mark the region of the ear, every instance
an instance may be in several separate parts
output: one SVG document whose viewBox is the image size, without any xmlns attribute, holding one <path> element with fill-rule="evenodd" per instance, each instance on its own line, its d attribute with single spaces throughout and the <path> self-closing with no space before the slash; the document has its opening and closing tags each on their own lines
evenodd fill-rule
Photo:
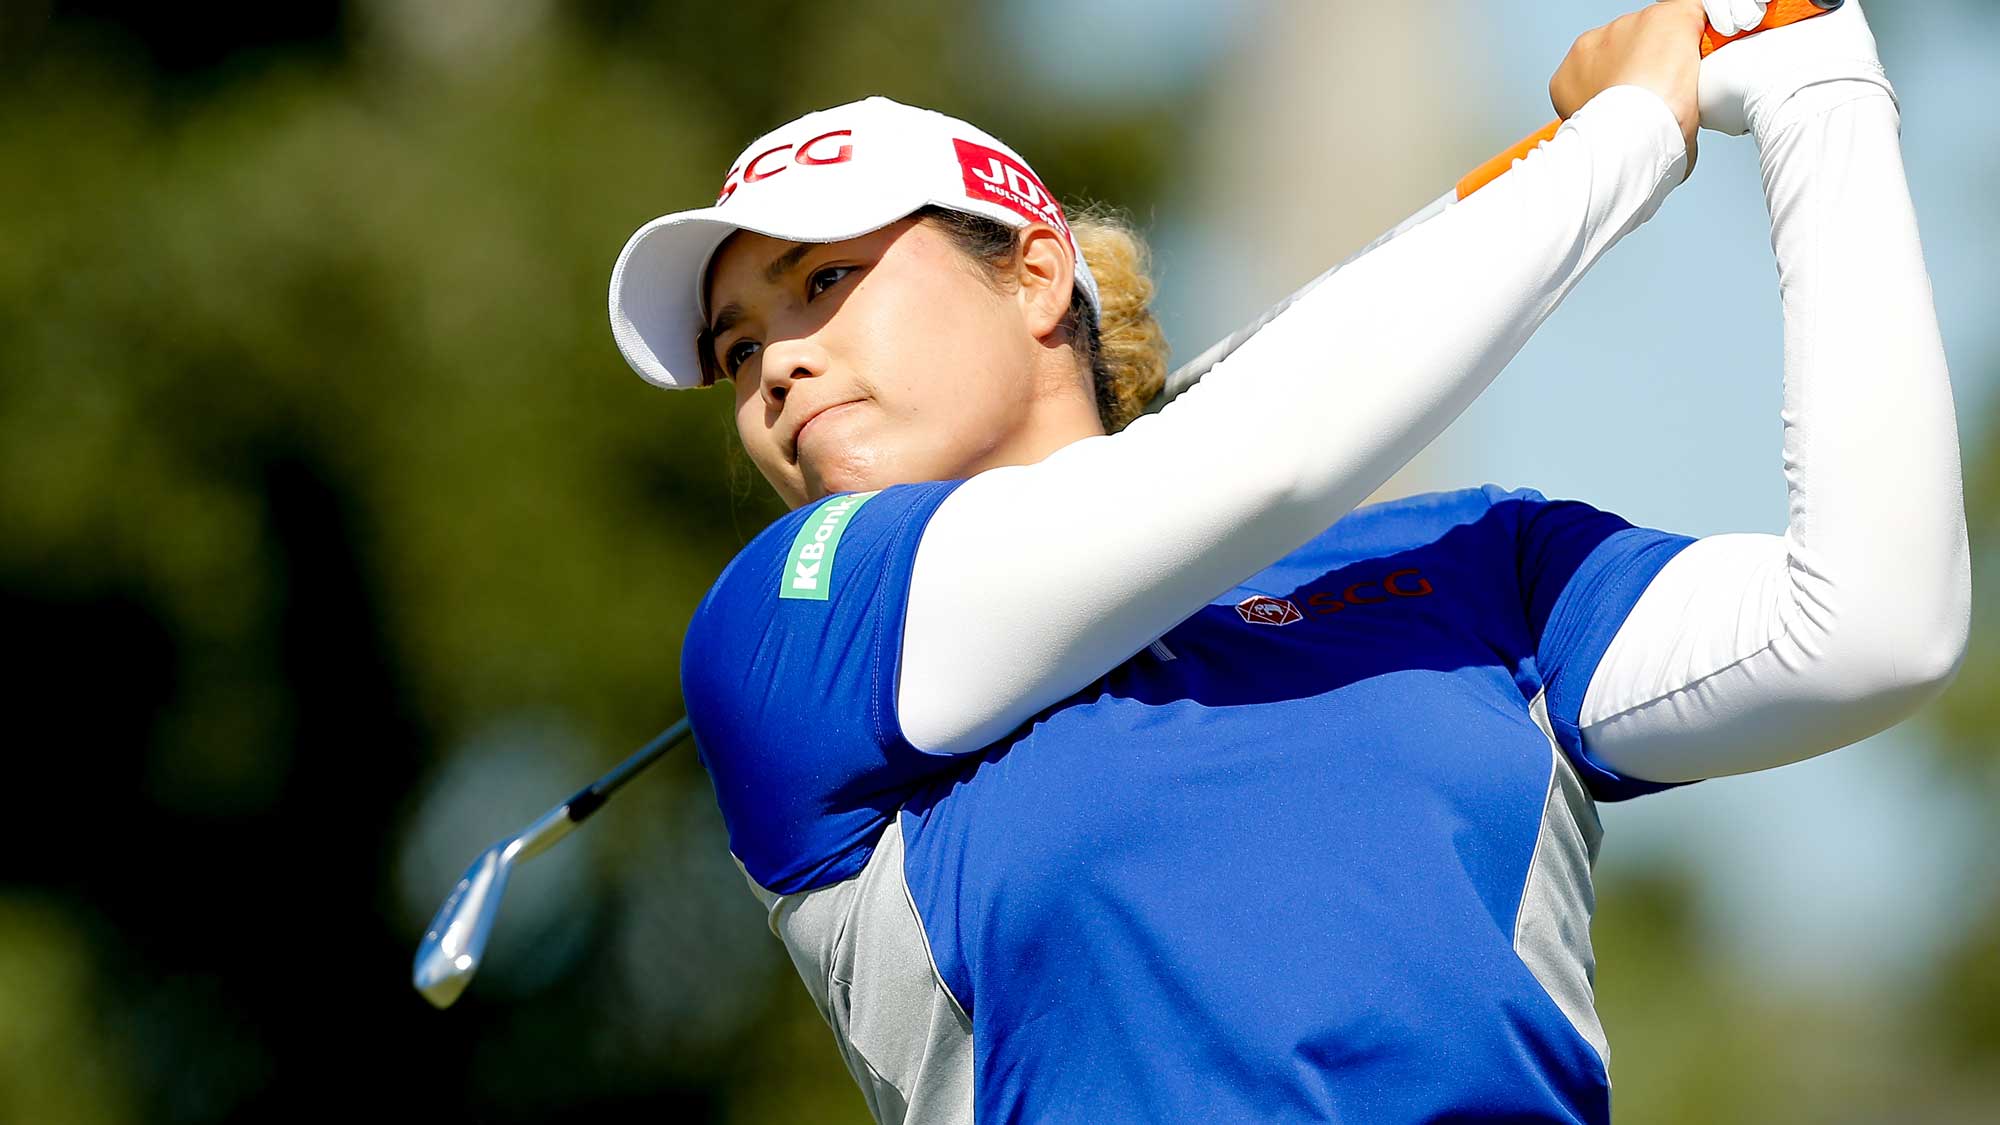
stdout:
<svg viewBox="0 0 2000 1125">
<path fill-rule="evenodd" d="M 1045 340 L 1060 327 L 1069 310 L 1074 284 L 1074 262 L 1068 239 L 1049 225 L 1035 224 L 1026 228 L 1016 264 L 1016 294 L 1028 329 L 1037 339 Z"/>
</svg>

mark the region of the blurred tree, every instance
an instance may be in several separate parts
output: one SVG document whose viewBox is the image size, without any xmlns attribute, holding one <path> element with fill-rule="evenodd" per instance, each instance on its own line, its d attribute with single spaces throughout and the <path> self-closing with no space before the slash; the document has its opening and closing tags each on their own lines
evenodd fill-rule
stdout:
<svg viewBox="0 0 2000 1125">
<path fill-rule="evenodd" d="M 11 1121 L 58 1121 L 81 1125 L 110 1125 L 135 1120 L 133 1090 L 121 1060 L 103 1057 L 106 1033 L 95 1005 L 97 981 L 75 924 L 66 912 L 25 897 L 0 899 L 0 1119 Z"/>
<path fill-rule="evenodd" d="M 2000 410 L 1995 410 L 1969 436 L 1968 449 L 1979 450 L 1967 471 L 1967 514 L 1973 561 L 1974 619 L 1973 642 L 1965 664 L 1944 699 L 1940 714 L 1948 736 L 1947 747 L 1958 776 L 1978 794 L 1988 809 L 2000 808 L 2000 646 L 1990 625 L 2000 613 L 2000 567 L 1994 564 L 2000 548 L 2000 442 L 1977 439 L 2000 431 Z M 1980 1083 L 1989 1105 L 2000 1105 L 2000 817 L 1989 817 L 1965 886 L 1964 924 L 1954 948 L 1934 967 L 1922 1007 L 1926 1038 L 1963 1081 Z"/>
<path fill-rule="evenodd" d="M 135 56 L 137 73 L 161 89 L 192 93 L 207 91 L 270 67 L 341 58 L 345 45 L 346 6 L 338 0 L 314 0 L 249 8 L 230 5 L 158 5 L 119 0 L 23 0 L 0 8 L 0 57 L 25 54 L 30 48 L 64 51 L 85 49 Z"/>
<path fill-rule="evenodd" d="M 971 12 L 906 0 L 827 6 L 757 0 L 724 9 L 680 4 L 306 6 L 247 23 L 78 2 L 8 16 L 0 103 L 0 563 L 8 707 L 16 719 L 10 791 L 51 795 L 10 819 L 21 840 L 0 869 L 0 1005 L 37 1014 L 0 1027 L 26 1082 L 0 1071 L 6 1120 L 202 1122 L 379 1113 L 390 1090 L 399 1116 L 542 1121 L 642 1112 L 731 1122 L 864 1119 L 831 1041 L 730 863 L 702 774 L 690 756 L 662 767 L 576 844 L 584 884 L 559 895 L 555 929 L 503 928 L 491 981 L 441 1016 L 405 983 L 421 922 L 471 855 L 416 850 L 413 823 L 497 719 L 553 714 L 589 748 L 565 770 L 601 770 L 676 715 L 679 634 L 714 573 L 780 509 L 732 451 L 727 395 L 660 396 L 626 371 L 606 332 L 603 287 L 622 239 L 649 216 L 707 200 L 738 146 L 792 113 L 878 91 L 992 121 L 1056 177 L 1128 204 L 1146 200 L 1159 143 L 1148 121 L 1007 118 Z M 458 817 L 483 844 L 565 795 L 502 788 Z M 516 770 L 504 755 L 468 758 L 479 771 Z"/>
</svg>

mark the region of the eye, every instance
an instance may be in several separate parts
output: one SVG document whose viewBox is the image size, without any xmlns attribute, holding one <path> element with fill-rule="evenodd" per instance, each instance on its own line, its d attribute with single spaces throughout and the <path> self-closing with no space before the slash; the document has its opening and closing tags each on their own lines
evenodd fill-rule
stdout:
<svg viewBox="0 0 2000 1125">
<path fill-rule="evenodd" d="M 815 271 L 807 279 L 806 296 L 809 301 L 835 285 L 856 270 L 857 266 L 828 266 Z"/>
<path fill-rule="evenodd" d="M 759 346 L 756 341 L 745 338 L 737 340 L 726 349 L 722 358 L 722 367 L 728 376 L 735 377 L 742 365 L 755 355 Z"/>
</svg>

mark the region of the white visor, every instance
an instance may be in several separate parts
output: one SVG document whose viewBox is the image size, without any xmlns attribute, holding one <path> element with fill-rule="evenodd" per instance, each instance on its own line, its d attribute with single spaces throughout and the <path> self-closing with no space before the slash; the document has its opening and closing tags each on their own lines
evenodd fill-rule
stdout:
<svg viewBox="0 0 2000 1125">
<path fill-rule="evenodd" d="M 654 218 L 632 235 L 619 256 L 610 281 L 609 310 L 614 339 L 628 363 L 647 381 L 669 390 L 702 385 L 704 370 L 697 350 L 705 323 L 702 280 L 714 251 L 733 233 L 742 229 L 791 242 L 833 242 L 868 234 L 930 205 L 988 217 L 1017 229 L 1034 222 L 1046 223 L 1068 237 L 1075 261 L 1075 282 L 1095 311 L 1099 306 L 1097 288 L 1057 201 L 1019 155 L 985 132 L 955 118 L 877 97 L 802 116 L 752 143 L 734 162 L 715 205 Z"/>
</svg>

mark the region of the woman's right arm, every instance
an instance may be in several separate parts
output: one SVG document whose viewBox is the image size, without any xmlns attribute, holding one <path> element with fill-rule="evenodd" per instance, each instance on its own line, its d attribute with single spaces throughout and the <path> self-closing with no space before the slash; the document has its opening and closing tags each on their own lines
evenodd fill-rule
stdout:
<svg viewBox="0 0 2000 1125">
<path fill-rule="evenodd" d="M 1484 191 L 1324 281 L 1166 409 L 1115 435 L 1076 442 L 1038 464 L 991 470 L 965 483 L 936 511 L 923 535 L 911 579 L 896 703 L 904 735 L 919 749 L 949 754 L 978 750 L 1125 660 L 1235 584 L 1305 543 L 1366 498 L 1453 420 L 1501 370 L 1588 269 L 1617 241 L 1649 218 L 1682 177 L 1690 157 L 1680 120 L 1659 94 L 1629 84 L 1604 90 L 1572 117 L 1554 140 Z"/>
</svg>

